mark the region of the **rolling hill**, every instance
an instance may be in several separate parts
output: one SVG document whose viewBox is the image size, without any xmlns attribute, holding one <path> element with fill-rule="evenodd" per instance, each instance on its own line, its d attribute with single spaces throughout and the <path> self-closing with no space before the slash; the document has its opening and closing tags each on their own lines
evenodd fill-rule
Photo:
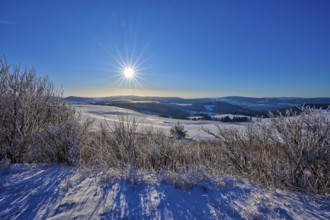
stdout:
<svg viewBox="0 0 330 220">
<path fill-rule="evenodd" d="M 213 115 L 226 114 L 253 116 L 262 116 L 266 117 L 269 111 L 282 111 L 289 108 L 294 108 L 300 105 L 308 105 L 320 108 L 327 108 L 330 104 L 330 98 L 283 98 L 279 97 L 271 98 L 256 98 L 248 97 L 232 96 L 217 98 L 206 98 L 186 99 L 175 97 L 151 97 L 129 96 L 118 96 L 98 98 L 78 97 L 71 96 L 65 98 L 66 101 L 77 104 L 81 103 L 85 104 L 89 104 L 113 106 L 134 110 L 143 113 L 161 116 L 162 117 L 185 119 L 192 116 L 202 116 L 206 119 L 211 119 Z"/>
</svg>

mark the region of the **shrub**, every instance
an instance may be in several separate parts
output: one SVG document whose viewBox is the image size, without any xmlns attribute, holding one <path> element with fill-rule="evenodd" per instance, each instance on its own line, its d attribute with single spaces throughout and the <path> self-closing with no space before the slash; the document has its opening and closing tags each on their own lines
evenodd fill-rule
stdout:
<svg viewBox="0 0 330 220">
<path fill-rule="evenodd" d="M 61 97 L 61 92 L 55 90 L 53 84 L 47 78 L 39 77 L 36 73 L 35 69 L 21 69 L 20 66 L 7 64 L 5 59 L 0 59 L 0 158 L 7 158 L 14 162 L 25 162 L 50 161 L 63 162 L 71 164 L 73 161 L 72 155 L 78 156 L 72 151 L 78 151 L 82 140 L 77 140 L 83 136 L 76 135 L 79 129 L 82 133 L 85 128 L 89 127 L 90 123 L 83 123 L 73 107 L 63 101 Z M 66 142 L 65 146 L 59 143 L 61 143 Z M 52 146 L 50 143 L 57 143 Z M 67 150 L 59 149 L 64 148 Z"/>
<path fill-rule="evenodd" d="M 307 107 L 300 107 L 301 111 L 299 115 L 291 110 L 286 111 L 284 115 L 280 113 L 279 117 L 275 117 L 270 113 L 271 123 L 271 127 L 275 132 L 272 133 L 272 138 L 285 154 L 288 164 L 288 168 L 285 172 L 283 182 L 290 187 L 296 187 L 310 191 L 316 192 L 329 191 L 330 187 L 330 124 L 323 110 Z"/>
<path fill-rule="evenodd" d="M 300 116 L 292 110 L 287 111 L 284 115 L 280 113 L 276 116 L 270 113 L 270 122 L 260 121 L 254 124 L 250 124 L 245 130 L 241 129 L 217 126 L 218 132 L 214 133 L 206 131 L 218 139 L 222 154 L 221 163 L 226 166 L 226 173 L 231 173 L 248 178 L 248 179 L 274 186 L 287 188 L 304 191 L 319 193 L 330 193 L 330 138 L 329 123 L 323 110 L 315 109 L 307 107 L 300 107 Z"/>
</svg>

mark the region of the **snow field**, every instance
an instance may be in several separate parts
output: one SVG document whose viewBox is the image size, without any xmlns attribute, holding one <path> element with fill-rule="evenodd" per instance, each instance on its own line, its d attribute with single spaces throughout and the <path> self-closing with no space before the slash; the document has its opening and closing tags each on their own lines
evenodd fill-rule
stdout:
<svg viewBox="0 0 330 220">
<path fill-rule="evenodd" d="M 158 176 L 154 174 L 140 174 L 145 179 L 149 177 L 149 181 L 141 180 L 134 184 L 124 179 L 110 179 L 98 174 L 81 172 L 76 168 L 54 165 L 37 165 L 12 165 L 6 174 L 1 176 L 2 183 L 0 189 L 0 219 L 250 219 L 254 218 L 261 219 L 330 219 L 330 197 L 287 192 L 273 189 L 269 189 L 227 177 L 220 180 L 204 180 L 200 182 L 195 182 L 187 188 L 179 188 L 165 180 L 170 176 Z M 186 177 L 194 180 L 194 176 Z"/>
<path fill-rule="evenodd" d="M 217 130 L 215 125 L 220 123 L 222 126 L 231 127 L 236 127 L 240 129 L 244 129 L 247 123 L 230 123 L 232 124 L 218 122 L 214 121 L 195 121 L 174 119 L 168 118 L 164 118 L 153 115 L 149 115 L 141 113 L 127 109 L 117 107 L 109 106 L 92 105 L 84 104 L 79 105 L 75 105 L 76 108 L 81 111 L 84 116 L 93 118 L 95 121 L 95 129 L 97 129 L 101 123 L 108 123 L 110 126 L 114 123 L 119 121 L 118 116 L 121 115 L 127 115 L 130 117 L 135 117 L 139 122 L 139 129 L 150 127 L 161 130 L 168 134 L 169 134 L 170 128 L 174 126 L 178 122 L 184 125 L 184 127 L 188 134 L 190 138 L 197 139 L 201 139 L 210 138 L 211 136 L 202 129 L 206 129 L 211 131 L 216 132 Z"/>
</svg>

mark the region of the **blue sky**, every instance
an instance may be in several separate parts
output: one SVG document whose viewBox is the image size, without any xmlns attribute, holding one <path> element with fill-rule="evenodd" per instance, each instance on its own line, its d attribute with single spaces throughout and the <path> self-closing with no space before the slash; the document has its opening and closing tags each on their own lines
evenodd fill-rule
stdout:
<svg viewBox="0 0 330 220">
<path fill-rule="evenodd" d="M 330 96 L 330 0 L 324 0 L 222 0 L 165 0 L 140 0 L 103 1 L 47 0 L 40 1 L 10 0 L 0 0 L 0 54 L 6 56 L 7 62 L 35 67 L 40 75 L 48 76 L 58 88 L 63 88 L 65 96 L 73 95 L 82 96 L 139 95 L 150 96 L 209 97 L 217 97 L 233 95 L 262 97 L 277 96 L 313 97 Z M 123 80 L 120 66 L 134 64 L 137 73 L 134 80 Z"/>
</svg>

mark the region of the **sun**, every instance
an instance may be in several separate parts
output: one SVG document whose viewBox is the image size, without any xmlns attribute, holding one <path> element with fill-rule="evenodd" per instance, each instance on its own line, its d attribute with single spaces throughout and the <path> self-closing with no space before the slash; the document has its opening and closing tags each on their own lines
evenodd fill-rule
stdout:
<svg viewBox="0 0 330 220">
<path fill-rule="evenodd" d="M 135 71 L 133 67 L 124 67 L 122 71 L 124 78 L 130 80 L 128 79 L 133 79 L 135 76 Z"/>
<path fill-rule="evenodd" d="M 117 87 L 121 87 L 124 89 L 130 89 L 135 88 L 133 89 L 139 88 L 139 89 L 143 88 L 141 81 L 145 72 L 146 68 L 143 66 L 145 62 L 142 54 L 134 55 L 134 49 L 126 49 L 126 54 L 122 54 L 118 48 L 117 51 L 117 55 L 110 53 L 110 55 L 113 59 L 111 65 L 113 68 L 110 72 L 116 73 L 115 77 L 118 78 L 114 82 Z"/>
</svg>

